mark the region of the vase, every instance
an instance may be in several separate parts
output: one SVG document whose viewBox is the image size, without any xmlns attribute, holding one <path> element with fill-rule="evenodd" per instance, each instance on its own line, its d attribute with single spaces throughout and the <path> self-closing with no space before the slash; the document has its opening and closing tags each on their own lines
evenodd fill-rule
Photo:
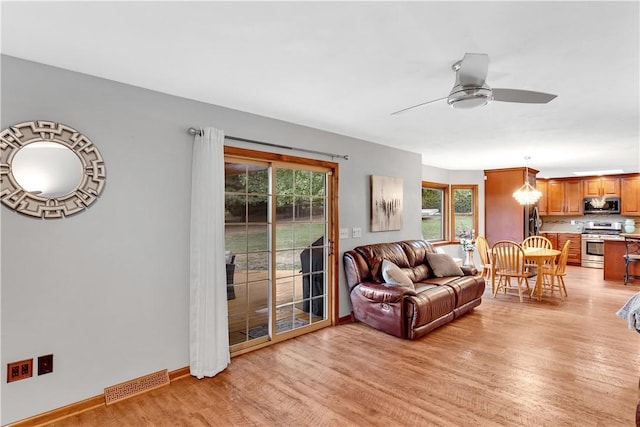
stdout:
<svg viewBox="0 0 640 427">
<path fill-rule="evenodd" d="M 463 265 L 473 267 L 475 266 L 473 259 L 473 250 L 466 250 L 465 253 L 465 258 L 463 264 Z"/>
<path fill-rule="evenodd" d="M 634 233 L 635 231 L 635 220 L 631 219 L 627 219 L 624 223 L 624 229 L 626 233 Z"/>
</svg>

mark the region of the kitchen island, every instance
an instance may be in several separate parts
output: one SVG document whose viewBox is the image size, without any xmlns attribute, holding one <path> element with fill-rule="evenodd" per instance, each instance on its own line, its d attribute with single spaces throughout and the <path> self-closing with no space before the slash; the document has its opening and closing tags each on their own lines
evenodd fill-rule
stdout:
<svg viewBox="0 0 640 427">
<path fill-rule="evenodd" d="M 615 280 L 624 281 L 625 269 L 625 265 L 624 256 L 626 252 L 625 244 L 624 240 L 606 240 L 604 243 L 604 280 Z M 640 276 L 640 263 L 632 263 L 629 270 L 630 275 L 635 275 Z M 622 234 L 620 235 L 636 238 L 640 238 L 640 234 Z M 636 279 L 630 279 L 628 283 L 640 284 L 640 280 Z"/>
</svg>

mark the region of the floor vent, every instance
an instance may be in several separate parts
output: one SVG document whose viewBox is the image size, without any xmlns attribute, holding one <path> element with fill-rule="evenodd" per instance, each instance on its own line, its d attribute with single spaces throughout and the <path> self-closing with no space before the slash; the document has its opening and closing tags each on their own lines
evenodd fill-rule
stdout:
<svg viewBox="0 0 640 427">
<path fill-rule="evenodd" d="M 104 389 L 105 402 L 107 406 L 118 401 L 170 384 L 168 372 L 166 369 L 115 385 L 108 387 Z"/>
</svg>

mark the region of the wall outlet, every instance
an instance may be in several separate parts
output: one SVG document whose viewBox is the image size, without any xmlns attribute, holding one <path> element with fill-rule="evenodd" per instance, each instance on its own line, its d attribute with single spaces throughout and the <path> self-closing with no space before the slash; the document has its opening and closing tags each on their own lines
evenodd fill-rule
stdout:
<svg viewBox="0 0 640 427">
<path fill-rule="evenodd" d="M 352 230 L 352 234 L 353 238 L 360 238 L 362 235 L 361 228 L 353 228 Z"/>
<path fill-rule="evenodd" d="M 49 354 L 51 355 L 47 355 L 38 357 L 38 375 L 42 375 L 44 374 L 51 373 L 53 370 L 53 354 Z"/>
<path fill-rule="evenodd" d="M 32 377 L 33 373 L 33 359 L 27 359 L 20 361 L 16 362 L 8 363 L 7 368 L 7 383 L 27 378 Z"/>
</svg>

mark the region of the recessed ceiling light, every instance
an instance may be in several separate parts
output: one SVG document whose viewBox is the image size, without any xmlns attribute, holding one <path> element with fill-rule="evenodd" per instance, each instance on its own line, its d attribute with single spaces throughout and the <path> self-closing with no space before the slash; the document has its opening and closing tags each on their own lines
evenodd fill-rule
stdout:
<svg viewBox="0 0 640 427">
<path fill-rule="evenodd" d="M 624 172 L 623 170 L 619 169 L 614 169 L 610 170 L 601 170 L 589 171 L 573 172 L 574 175 L 580 176 L 584 176 L 597 175 L 595 176 L 614 174 L 620 174 Z"/>
</svg>

